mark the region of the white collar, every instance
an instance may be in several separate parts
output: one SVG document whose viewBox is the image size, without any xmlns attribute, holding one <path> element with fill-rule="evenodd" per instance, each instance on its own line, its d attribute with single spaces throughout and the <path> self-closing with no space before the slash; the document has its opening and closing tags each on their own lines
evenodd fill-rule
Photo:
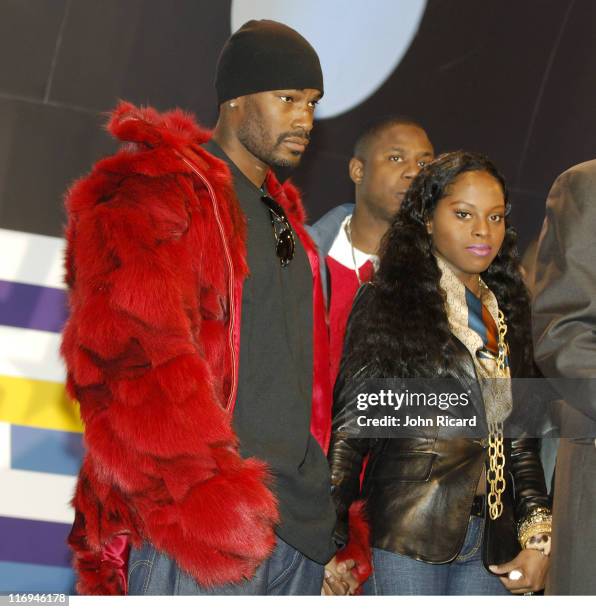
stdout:
<svg viewBox="0 0 596 612">
<path fill-rule="evenodd" d="M 348 269 L 355 270 L 354 258 L 358 269 L 371 260 L 376 270 L 378 266 L 378 256 L 366 253 L 354 247 L 352 252 L 352 246 L 347 236 L 346 227 L 351 219 L 352 215 L 347 215 L 342 222 L 337 235 L 328 253 L 328 255 Z"/>
</svg>

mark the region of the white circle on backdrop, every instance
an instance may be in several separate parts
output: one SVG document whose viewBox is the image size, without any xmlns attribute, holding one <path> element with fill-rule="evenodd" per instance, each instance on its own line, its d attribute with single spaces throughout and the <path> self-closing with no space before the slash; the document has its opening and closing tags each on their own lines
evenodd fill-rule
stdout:
<svg viewBox="0 0 596 612">
<path fill-rule="evenodd" d="M 324 78 L 325 94 L 317 108 L 317 118 L 331 118 L 351 110 L 375 93 L 393 72 L 405 54 L 418 30 L 426 5 L 425 0 L 322 0 L 233 0 L 231 6 L 231 28 L 233 33 L 250 19 L 271 19 L 282 22 L 295 29 L 311 43 L 320 57 Z"/>
</svg>

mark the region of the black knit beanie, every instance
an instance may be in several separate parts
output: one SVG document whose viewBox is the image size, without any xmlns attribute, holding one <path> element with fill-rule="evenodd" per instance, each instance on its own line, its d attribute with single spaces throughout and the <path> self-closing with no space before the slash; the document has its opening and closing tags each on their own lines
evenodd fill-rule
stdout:
<svg viewBox="0 0 596 612">
<path fill-rule="evenodd" d="M 246 23 L 229 38 L 222 50 L 217 65 L 215 84 L 219 104 L 233 98 L 254 93 L 283 89 L 316 89 L 323 93 L 323 77 L 319 59 L 316 52 L 306 39 L 293 29 L 281 23 L 270 20 L 252 20 Z"/>
</svg>

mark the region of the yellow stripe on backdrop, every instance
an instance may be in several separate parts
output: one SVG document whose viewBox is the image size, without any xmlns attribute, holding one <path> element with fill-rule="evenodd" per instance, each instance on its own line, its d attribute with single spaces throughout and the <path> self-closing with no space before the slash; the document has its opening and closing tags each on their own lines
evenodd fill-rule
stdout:
<svg viewBox="0 0 596 612">
<path fill-rule="evenodd" d="M 0 376 L 0 420 L 16 425 L 59 430 L 79 433 L 83 431 L 83 426 L 80 420 L 78 403 L 69 401 L 66 395 L 64 384 L 52 382 L 6 376 Z"/>
</svg>

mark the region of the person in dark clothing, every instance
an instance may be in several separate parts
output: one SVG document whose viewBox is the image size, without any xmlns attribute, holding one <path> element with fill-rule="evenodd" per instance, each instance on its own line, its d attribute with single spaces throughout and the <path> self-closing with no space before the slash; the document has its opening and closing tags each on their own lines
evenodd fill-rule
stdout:
<svg viewBox="0 0 596 612">
<path fill-rule="evenodd" d="M 533 315 L 533 326 L 536 360 L 542 372 L 561 393 L 559 408 L 560 443 L 556 460 L 553 511 L 553 541 L 552 564 L 545 593 L 555 595 L 596 595 L 596 579 L 593 556 L 596 545 L 596 411 L 596 240 L 596 160 L 589 160 L 566 170 L 554 182 L 547 199 L 546 214 L 537 249 Z"/>
<path fill-rule="evenodd" d="M 337 539 L 348 540 L 346 521 L 348 509 L 361 494 L 370 525 L 374 572 L 364 587 L 365 594 L 391 595 L 502 594 L 542 590 L 548 565 L 550 513 L 537 439 L 503 439 L 503 423 L 522 398 L 512 396 L 511 377 L 531 377 L 533 370 L 529 298 L 520 275 L 515 248 L 515 233 L 508 220 L 509 205 L 504 179 L 485 157 L 457 151 L 441 156 L 424 167 L 414 180 L 381 246 L 379 269 L 373 281 L 359 290 L 348 325 L 344 354 L 334 393 L 333 432 L 329 455 L 333 492 L 338 514 Z M 440 421 L 425 422 L 402 436 L 371 437 L 356 418 L 360 399 L 370 379 L 432 379 L 446 379 L 469 393 L 471 401 L 463 416 L 476 415 L 481 426 L 457 437 Z M 361 488 L 360 475 L 365 456 L 368 460 Z"/>
</svg>

